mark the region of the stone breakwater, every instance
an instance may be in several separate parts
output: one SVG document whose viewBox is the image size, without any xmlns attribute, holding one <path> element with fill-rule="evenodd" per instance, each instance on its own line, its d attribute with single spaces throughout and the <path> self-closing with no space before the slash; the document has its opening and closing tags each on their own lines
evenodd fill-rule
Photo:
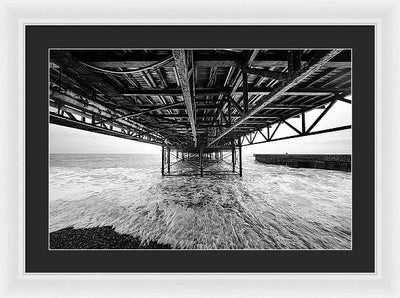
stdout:
<svg viewBox="0 0 400 298">
<path fill-rule="evenodd" d="M 347 154 L 334 154 L 330 155 L 322 154 L 284 154 L 280 155 L 272 154 L 254 154 L 255 160 L 258 162 L 266 164 L 282 165 L 286 165 L 290 167 L 299 168 L 311 168 L 332 170 L 336 170 L 350 172 L 351 170 L 351 155 Z"/>
</svg>

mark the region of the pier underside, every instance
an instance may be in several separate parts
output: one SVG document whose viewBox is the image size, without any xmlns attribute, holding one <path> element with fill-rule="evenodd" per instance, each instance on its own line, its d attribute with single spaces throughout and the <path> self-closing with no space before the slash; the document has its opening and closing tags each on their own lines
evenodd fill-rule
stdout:
<svg viewBox="0 0 400 298">
<path fill-rule="evenodd" d="M 177 49 L 164 50 L 154 49 L 82 50 L 78 49 L 58 50 L 50 50 L 50 75 L 49 110 L 51 123 L 161 146 L 162 150 L 162 175 L 173 175 L 171 168 L 182 162 L 189 163 L 197 170 L 185 173 L 203 175 L 208 173 L 216 162 L 230 167 L 222 173 L 242 175 L 242 146 L 349 129 L 350 125 L 315 130 L 316 126 L 331 108 L 339 101 L 351 104 L 351 100 L 347 98 L 351 93 L 351 51 L 338 49 L 327 50 L 305 49 L 219 49 L 199 50 Z M 290 127 L 294 135 L 277 137 L 277 132 L 282 125 Z M 318 117 L 306 125 L 306 113 L 316 109 L 321 111 Z M 301 118 L 301 126 L 297 127 L 288 121 L 292 118 Z M 171 163 L 171 153 L 176 159 Z"/>
</svg>

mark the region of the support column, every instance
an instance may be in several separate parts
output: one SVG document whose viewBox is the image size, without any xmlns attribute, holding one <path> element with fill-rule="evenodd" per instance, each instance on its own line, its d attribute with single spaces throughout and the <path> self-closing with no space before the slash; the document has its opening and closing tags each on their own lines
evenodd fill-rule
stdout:
<svg viewBox="0 0 400 298">
<path fill-rule="evenodd" d="M 203 150 L 201 149 L 199 153 L 200 170 L 201 177 L 203 177 Z"/>
<path fill-rule="evenodd" d="M 165 158 L 165 148 L 166 147 L 162 146 L 162 161 L 161 172 L 163 177 L 165 174 L 164 170 Z"/>
<path fill-rule="evenodd" d="M 170 148 L 167 148 L 167 164 L 168 162 L 167 166 L 168 168 L 167 167 L 168 171 L 168 174 L 170 174 Z"/>
<path fill-rule="evenodd" d="M 304 111 L 301 115 L 302 125 L 302 134 L 305 134 L 306 132 L 306 127 L 305 118 L 305 114 Z"/>
<path fill-rule="evenodd" d="M 239 144 L 239 174 L 241 178 L 242 176 L 242 146 L 243 145 Z"/>
<path fill-rule="evenodd" d="M 232 171 L 235 172 L 235 168 L 236 156 L 236 152 L 235 147 L 232 147 Z"/>
</svg>

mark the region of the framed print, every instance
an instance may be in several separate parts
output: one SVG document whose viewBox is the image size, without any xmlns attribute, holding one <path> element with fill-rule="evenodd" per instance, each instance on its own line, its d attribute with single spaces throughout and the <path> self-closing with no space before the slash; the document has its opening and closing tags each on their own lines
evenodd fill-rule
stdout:
<svg viewBox="0 0 400 298">
<path fill-rule="evenodd" d="M 7 272 L 1 275 L 2 292 L 7 295 L 29 296 L 49 284 L 53 295 L 125 295 L 132 291 L 142 296 L 198 296 L 200 292 L 207 296 L 275 295 L 288 296 L 333 295 L 398 296 L 397 268 L 394 264 L 399 247 L 395 229 L 399 204 L 395 199 L 397 166 L 395 154 L 397 120 L 392 115 L 396 108 L 398 46 L 398 6 L 392 2 L 381 6 L 365 5 L 366 16 L 354 12 L 354 19 L 331 22 L 257 22 L 252 24 L 241 21 L 211 22 L 101 21 L 59 22 L 27 20 L 22 5 L 4 4 L 4 37 L 10 46 L 1 48 L 9 59 L 2 79 L 5 95 L 18 94 L 18 100 L 6 102 L 2 122 L 17 124 L 4 132 L 4 154 L 6 167 L 4 201 L 7 211 L 3 218 L 5 230 L 3 247 Z M 334 12 L 345 4 L 323 4 Z M 282 6 L 276 4 L 274 14 L 283 16 Z M 65 286 L 66 279 L 76 286 L 73 292 Z M 39 11 L 30 7 L 33 17 Z M 251 16 L 245 7 L 242 14 Z"/>
<path fill-rule="evenodd" d="M 26 272 L 94 272 L 204 272 L 374 272 L 374 134 L 366 134 L 366 130 L 373 131 L 374 99 L 374 26 L 284 26 L 151 26 L 26 26 L 26 153 L 27 170 L 26 223 Z M 92 142 L 117 142 L 121 138 L 135 143 L 135 154 L 107 154 L 106 147 L 94 149 L 83 141 L 85 131 Z M 289 141 L 281 148 L 290 155 L 250 155 L 253 145 L 260 152 L 271 150 L 271 142 Z M 48 175 L 31 175 L 29 169 L 38 169 L 42 166 L 49 169 Z M 127 35 L 138 36 L 131 45 L 116 37 Z M 320 151 L 305 143 L 301 138 L 313 138 Z M 294 44 L 288 36 L 303 35 L 301 44 Z M 248 37 L 245 43 L 232 42 L 237 34 Z M 47 91 L 43 105 L 32 99 Z M 332 139 L 318 137 L 334 132 L 339 145 Z M 272 36 L 264 45 L 256 37 L 265 35 Z M 129 143 L 121 143 L 110 150 L 120 150 Z M 39 221 L 44 211 L 48 211 L 48 220 Z M 196 36 L 192 39 L 181 40 L 181 35 Z M 330 39 L 315 41 L 317 34 Z M 363 97 L 362 106 L 357 105 L 357 96 Z M 43 65 L 43 76 L 39 75 L 39 63 Z M 342 152 L 347 154 L 309 154 Z M 104 44 L 108 36 L 115 40 Z M 47 86 L 48 90 L 39 90 L 38 86 Z M 156 40 L 165 46 L 157 47 Z"/>
</svg>

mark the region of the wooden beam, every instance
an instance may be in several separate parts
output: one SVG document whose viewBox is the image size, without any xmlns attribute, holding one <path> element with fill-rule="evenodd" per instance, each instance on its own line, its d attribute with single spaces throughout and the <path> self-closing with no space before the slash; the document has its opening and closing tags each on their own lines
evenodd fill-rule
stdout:
<svg viewBox="0 0 400 298">
<path fill-rule="evenodd" d="M 298 84 L 307 77 L 309 76 L 326 64 L 327 62 L 341 52 L 343 50 L 337 49 L 330 51 L 323 55 L 319 55 L 310 60 L 303 69 L 284 83 L 276 88 L 275 90 L 258 102 L 254 108 L 244 117 L 240 119 L 225 130 L 211 142 L 207 145 L 209 146 L 213 145 L 223 137 L 234 129 L 241 124 L 248 120 L 252 116 L 259 112 L 265 107 L 275 101 L 287 91 Z"/>
<path fill-rule="evenodd" d="M 176 68 L 184 100 L 189 118 L 191 128 L 195 147 L 197 147 L 197 138 L 194 106 L 194 102 L 191 95 L 188 68 L 185 50 L 181 49 L 173 50 L 173 54 Z"/>
</svg>

